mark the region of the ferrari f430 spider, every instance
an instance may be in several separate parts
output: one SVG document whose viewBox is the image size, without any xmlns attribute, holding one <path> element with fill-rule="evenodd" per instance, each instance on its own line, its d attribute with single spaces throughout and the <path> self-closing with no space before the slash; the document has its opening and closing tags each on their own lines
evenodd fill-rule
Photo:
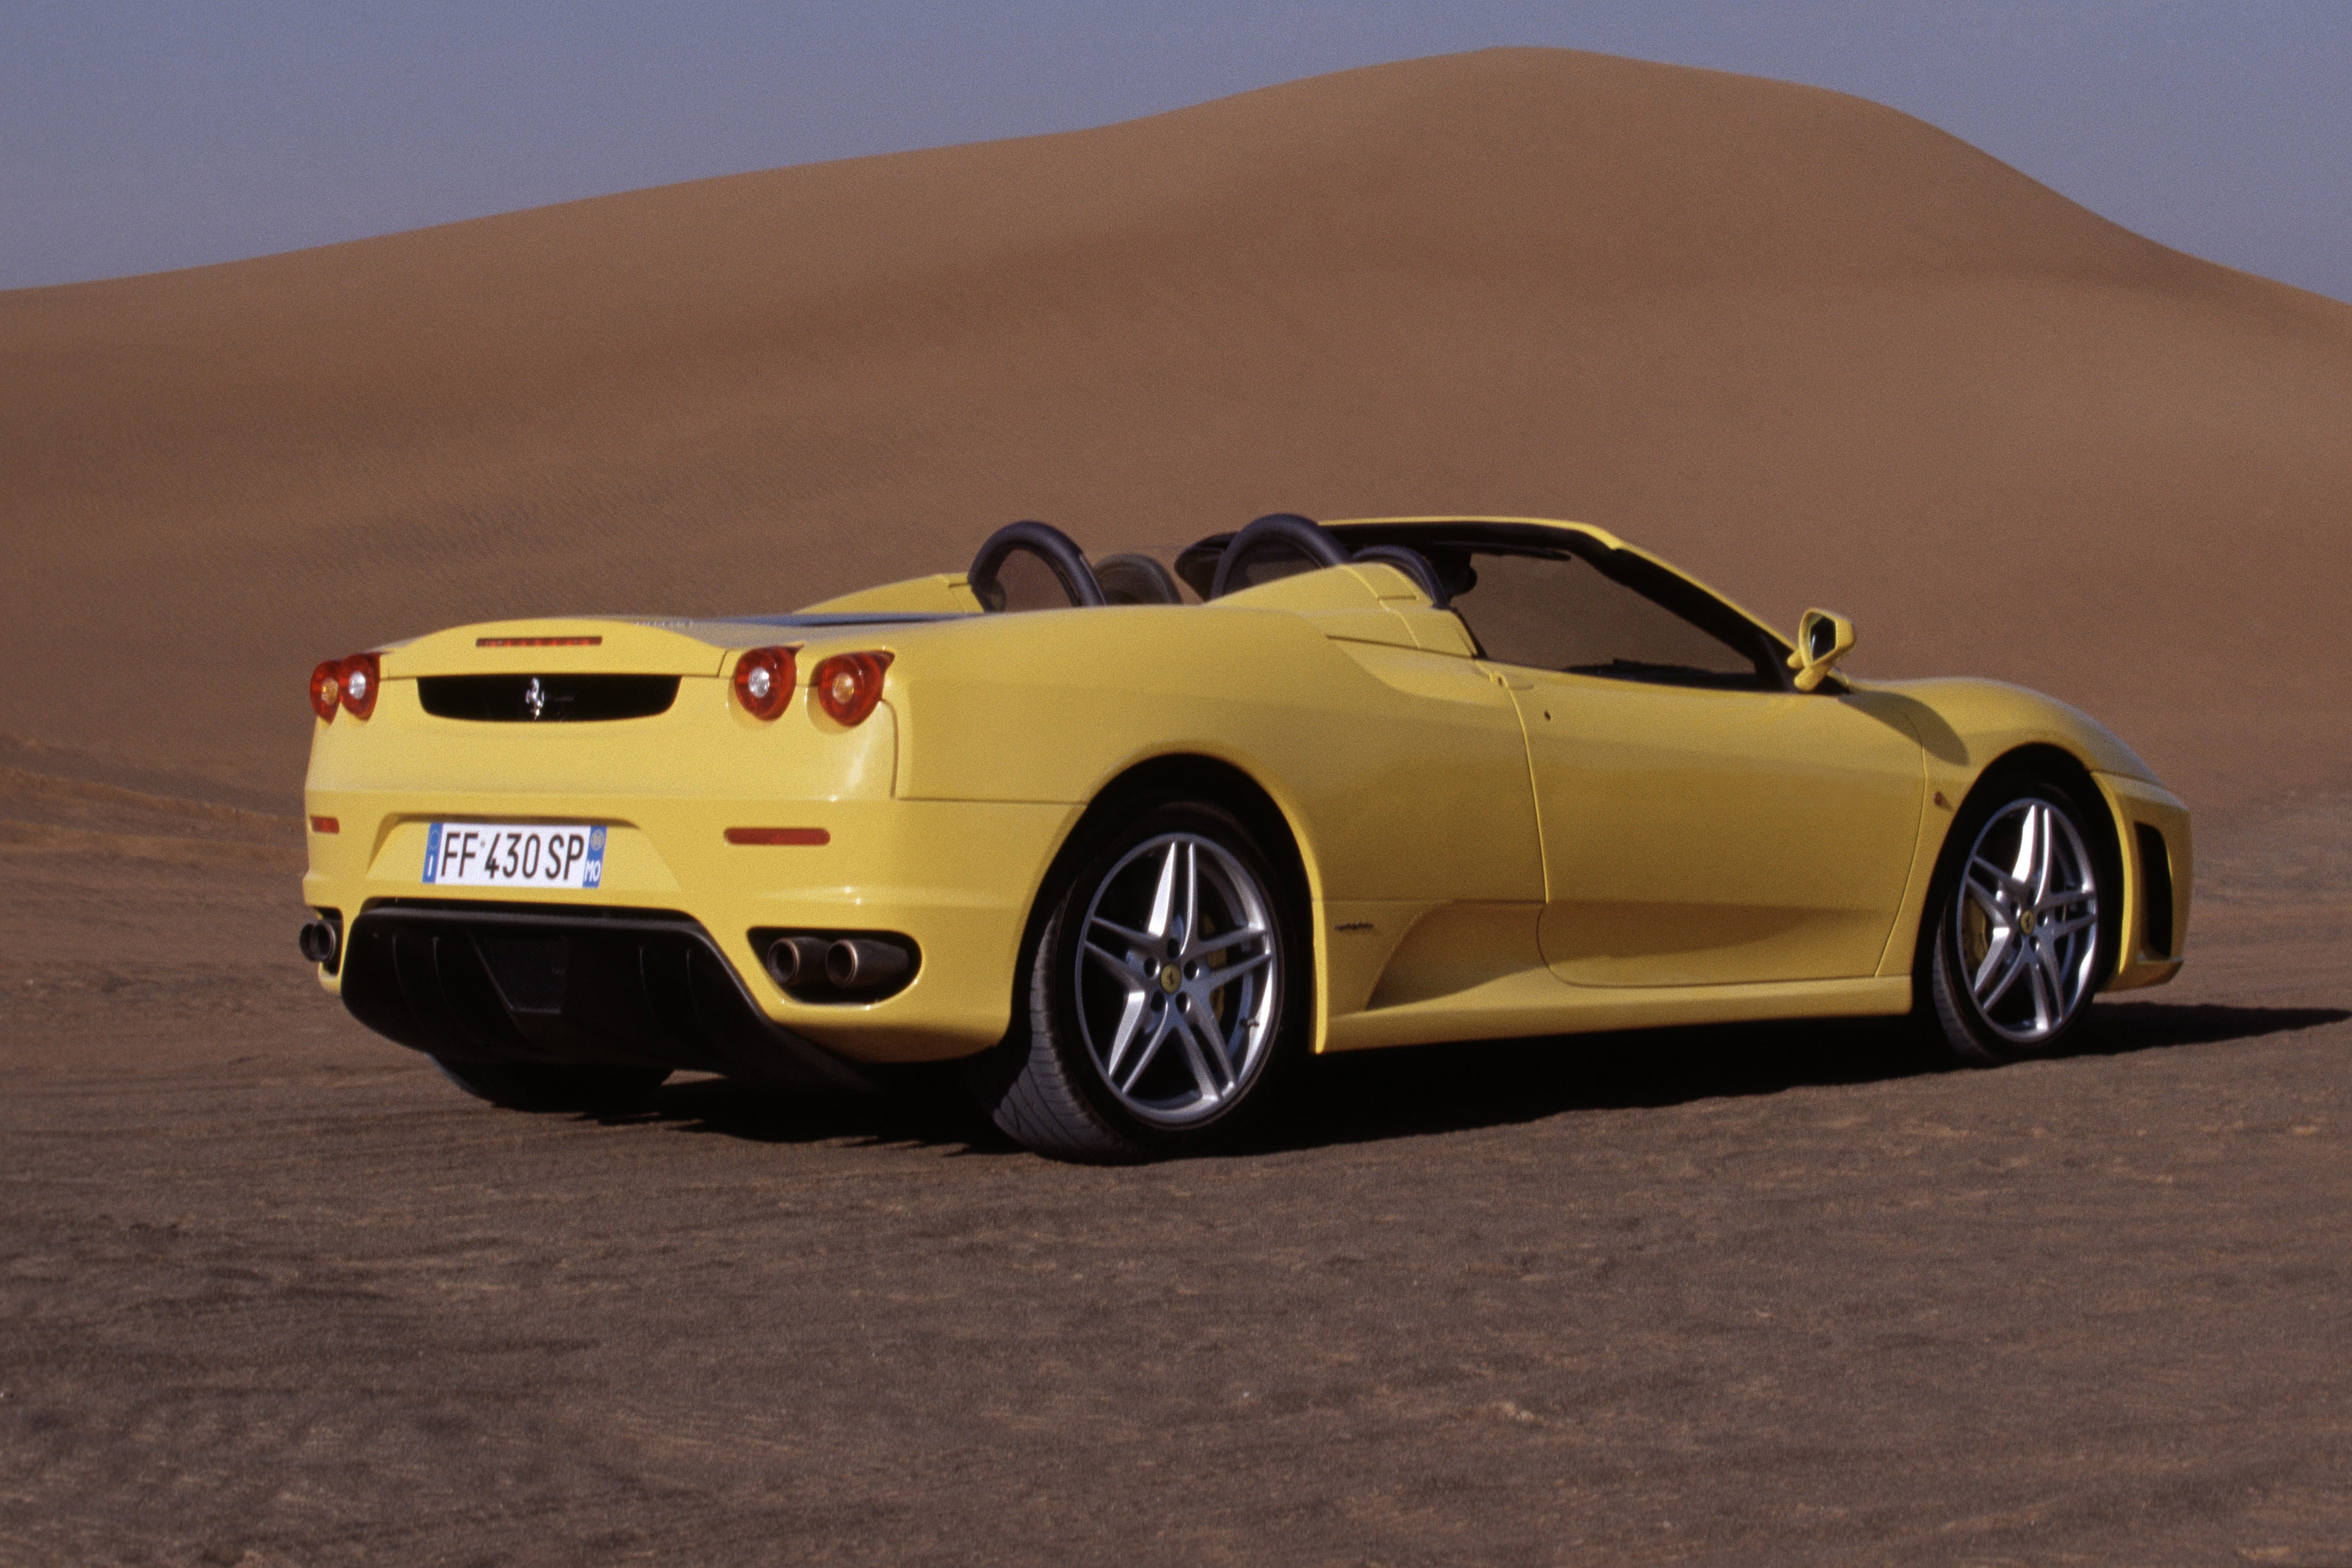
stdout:
<svg viewBox="0 0 2352 1568">
<path fill-rule="evenodd" d="M 1185 1151 L 1265 1114 L 1307 1057 L 1391 1046 L 1777 1017 L 1904 1016 L 1966 1062 L 1994 1063 L 2058 1048 L 2097 992 L 2162 984 L 2180 967 L 2190 892 L 2189 817 L 2126 745 L 2087 716 L 2036 692 L 1976 679 L 1863 682 L 1839 670 L 1854 632 L 1839 616 L 1809 611 L 1792 643 L 1702 584 L 1596 528 L 1546 521 L 1444 518 L 1317 523 L 1284 513 L 1160 559 L 1129 553 L 1090 562 L 1064 533 L 1029 521 L 998 531 L 966 572 L 902 581 L 782 615 L 722 619 L 575 616 L 465 626 L 320 664 L 314 676 L 305 956 L 362 1023 L 433 1058 L 460 1088 L 508 1106 L 589 1108 L 642 1097 L 678 1068 L 794 1085 L 866 1086 L 887 1065 L 955 1060 L 997 1124 L 1038 1152 L 1090 1161 Z"/>
</svg>

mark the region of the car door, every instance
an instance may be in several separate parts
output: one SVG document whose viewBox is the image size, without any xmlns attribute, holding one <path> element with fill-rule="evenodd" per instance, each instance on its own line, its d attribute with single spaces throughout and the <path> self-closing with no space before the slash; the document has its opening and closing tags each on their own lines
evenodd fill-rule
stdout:
<svg viewBox="0 0 2352 1568">
<path fill-rule="evenodd" d="M 1555 974 L 1580 986 L 1686 985 L 1864 977 L 1876 972 L 1912 864 L 1925 782 L 1921 743 L 1892 706 L 1850 691 L 1791 691 L 1771 661 L 1779 651 L 1741 617 L 1712 600 L 1670 607 L 1661 599 L 1700 600 L 1691 584 L 1672 578 L 1673 595 L 1632 584 L 1671 576 L 1652 565 L 1612 574 L 1575 554 L 1531 550 L 1474 552 L 1455 606 L 1518 707 L 1528 743 L 1547 880 L 1540 947 Z"/>
</svg>

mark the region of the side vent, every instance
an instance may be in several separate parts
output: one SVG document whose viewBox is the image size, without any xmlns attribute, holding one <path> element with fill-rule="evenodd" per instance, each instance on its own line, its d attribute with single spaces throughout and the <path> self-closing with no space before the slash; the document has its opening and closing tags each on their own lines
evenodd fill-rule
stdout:
<svg viewBox="0 0 2352 1568">
<path fill-rule="evenodd" d="M 2174 891 L 2168 846 L 2159 831 L 2147 823 L 2135 824 L 2142 889 L 2142 950 L 2148 957 L 2166 960 L 2172 956 L 2174 924 Z"/>
</svg>

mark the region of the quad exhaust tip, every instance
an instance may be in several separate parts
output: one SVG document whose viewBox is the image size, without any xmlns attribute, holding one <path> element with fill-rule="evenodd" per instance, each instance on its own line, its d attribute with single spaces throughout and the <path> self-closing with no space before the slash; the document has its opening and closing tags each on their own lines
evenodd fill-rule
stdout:
<svg viewBox="0 0 2352 1568">
<path fill-rule="evenodd" d="M 779 937 L 769 947 L 764 956 L 766 969 L 780 986 L 790 989 L 824 979 L 827 949 L 831 945 L 824 938 L 810 935 Z"/>
<path fill-rule="evenodd" d="M 824 952 L 824 975 L 837 990 L 874 990 L 887 984 L 904 973 L 909 966 L 907 952 L 894 945 L 861 938 L 843 938 L 833 942 Z"/>
<path fill-rule="evenodd" d="M 301 925 L 298 937 L 298 943 L 302 956 L 313 963 L 332 967 L 340 946 L 339 933 L 333 925 L 324 921 L 311 921 Z"/>
<path fill-rule="evenodd" d="M 837 992 L 840 1000 L 864 999 L 898 988 L 915 966 L 910 942 L 864 936 L 830 937 L 813 933 L 790 933 L 774 937 L 761 951 L 762 964 L 776 984 L 803 1000 L 824 1000 Z"/>
</svg>

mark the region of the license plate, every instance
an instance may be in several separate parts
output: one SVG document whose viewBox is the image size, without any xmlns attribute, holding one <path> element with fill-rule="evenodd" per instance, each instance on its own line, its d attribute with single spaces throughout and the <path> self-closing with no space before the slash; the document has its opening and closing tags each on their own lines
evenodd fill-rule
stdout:
<svg viewBox="0 0 2352 1568">
<path fill-rule="evenodd" d="M 600 887 L 607 831 L 604 826 L 453 822 L 430 825 L 423 870 L 423 882 L 439 886 L 556 888 L 590 890 Z"/>
</svg>

